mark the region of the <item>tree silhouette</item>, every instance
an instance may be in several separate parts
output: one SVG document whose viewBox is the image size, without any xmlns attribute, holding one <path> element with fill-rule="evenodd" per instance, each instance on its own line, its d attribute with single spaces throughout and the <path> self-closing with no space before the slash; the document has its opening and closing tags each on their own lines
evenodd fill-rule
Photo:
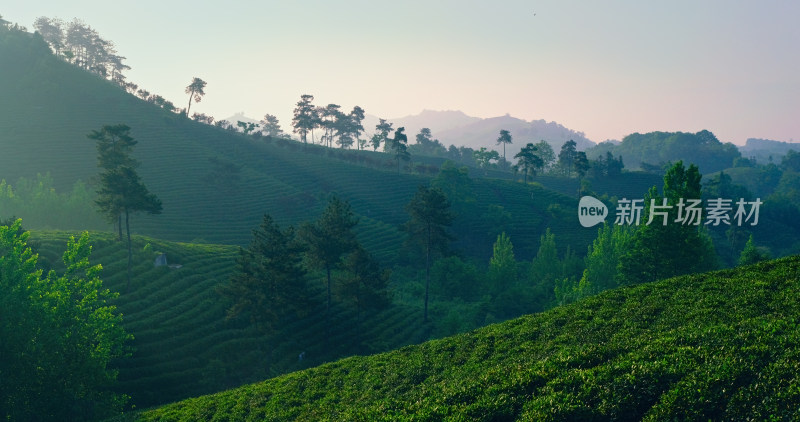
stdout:
<svg viewBox="0 0 800 422">
<path fill-rule="evenodd" d="M 279 137 L 283 135 L 283 132 L 280 126 L 279 121 L 276 116 L 270 114 L 266 114 L 262 120 L 260 121 L 262 129 L 261 131 L 265 136 Z"/>
<path fill-rule="evenodd" d="M 304 94 L 296 105 L 292 122 L 293 129 L 293 133 L 298 133 L 303 143 L 307 143 L 307 133 L 315 127 L 317 119 L 317 114 L 312 103 L 314 98 L 312 95 Z"/>
<path fill-rule="evenodd" d="M 375 128 L 378 132 L 372 136 L 372 142 L 373 148 L 376 152 L 382 142 L 383 144 L 384 142 L 385 148 L 388 148 L 389 134 L 391 132 L 393 124 L 381 118 Z"/>
<path fill-rule="evenodd" d="M 327 207 L 316 222 L 303 224 L 300 229 L 300 237 L 307 246 L 307 254 L 311 265 L 325 270 L 327 296 L 326 313 L 329 313 L 332 299 L 332 271 L 340 266 L 343 257 L 357 248 L 358 243 L 352 229 L 358 222 L 351 209 L 349 203 L 345 202 L 335 196 L 330 199 Z"/>
<path fill-rule="evenodd" d="M 397 162 L 398 174 L 400 173 L 400 161 L 403 160 L 407 161 L 411 158 L 407 150 L 407 144 L 408 140 L 407 136 L 404 132 L 405 128 L 401 127 L 395 131 L 394 138 L 386 140 L 389 141 L 390 151 L 392 151 L 394 158 Z"/>
<path fill-rule="evenodd" d="M 121 216 L 124 215 L 127 237 L 128 259 L 128 278 L 127 289 L 130 285 L 132 262 L 132 250 L 130 230 L 130 215 L 137 212 L 146 212 L 150 214 L 160 214 L 162 210 L 162 203 L 155 195 L 150 193 L 140 179 L 135 169 L 138 165 L 137 161 L 130 157 L 130 153 L 136 142 L 129 134 L 130 128 L 125 124 L 110 126 L 105 126 L 99 131 L 93 131 L 87 137 L 97 140 L 98 165 L 102 170 L 99 179 L 98 197 L 95 201 L 99 211 L 110 219 L 119 221 L 119 235 L 121 241 Z"/>
<path fill-rule="evenodd" d="M 186 113 L 187 118 L 189 115 L 190 109 L 193 98 L 194 101 L 199 103 L 205 94 L 204 89 L 206 87 L 207 83 L 198 77 L 194 77 L 191 83 L 185 88 L 185 93 L 189 94 L 189 101 Z"/>
<path fill-rule="evenodd" d="M 293 227 L 282 230 L 269 215 L 265 215 L 259 228 L 253 231 L 253 237 L 247 249 L 241 249 L 236 264 L 236 269 L 228 284 L 219 289 L 220 294 L 228 297 L 234 302 L 227 312 L 227 317 L 232 318 L 244 313 L 248 313 L 252 322 L 265 332 L 273 332 L 281 319 L 288 316 L 303 317 L 307 312 L 309 297 L 306 282 L 306 272 L 302 265 L 302 253 L 304 249 L 296 239 Z"/>
<path fill-rule="evenodd" d="M 536 169 L 543 167 L 544 163 L 541 157 L 537 154 L 539 148 L 532 143 L 528 143 L 520 152 L 513 157 L 518 159 L 518 163 L 516 167 L 521 169 L 524 173 L 525 183 L 527 183 L 528 174 L 532 172 L 535 176 Z"/>
<path fill-rule="evenodd" d="M 503 144 L 503 160 L 506 161 L 506 153 L 505 148 L 506 144 L 511 144 L 512 142 L 512 137 L 509 131 L 504 129 L 500 131 L 500 135 L 498 139 L 497 140 L 497 145 Z"/>
</svg>

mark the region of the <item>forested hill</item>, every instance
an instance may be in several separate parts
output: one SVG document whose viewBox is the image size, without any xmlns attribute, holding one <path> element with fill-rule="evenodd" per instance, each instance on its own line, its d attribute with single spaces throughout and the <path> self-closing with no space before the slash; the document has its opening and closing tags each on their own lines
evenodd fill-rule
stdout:
<svg viewBox="0 0 800 422">
<path fill-rule="evenodd" d="M 587 157 L 596 158 L 610 152 L 615 156 L 621 156 L 627 169 L 641 168 L 645 170 L 661 169 L 666 163 L 681 161 L 696 164 L 703 174 L 711 173 L 733 167 L 733 161 L 742 155 L 734 144 L 720 142 L 713 133 L 708 130 L 704 130 L 693 134 L 682 132 L 652 132 L 644 134 L 634 133 L 627 136 L 618 145 L 607 142 L 601 143 L 587 151 Z"/>
<path fill-rule="evenodd" d="M 196 122 L 130 94 L 114 83 L 54 57 L 40 36 L 13 30 L 0 31 L 0 146 L 0 178 L 13 185 L 20 177 L 35 179 L 37 174 L 51 173 L 56 190 L 69 189 L 77 179 L 89 183 L 98 172 L 95 145 L 86 135 L 106 125 L 125 123 L 138 143 L 133 154 L 142 163 L 138 171 L 147 187 L 163 201 L 164 214 L 157 216 L 135 215 L 132 226 L 134 232 L 174 241 L 195 241 L 245 245 L 265 212 L 271 215 L 282 225 L 311 220 L 318 216 L 332 192 L 349 201 L 361 221 L 357 229 L 366 247 L 383 259 L 393 258 L 406 235 L 399 230 L 408 217 L 404 208 L 420 184 L 429 183 L 439 167 L 413 164 L 398 174 L 397 166 L 388 154 L 327 148 L 279 139 L 256 139 L 228 130 Z M 572 246 L 572 250 L 583 251 L 594 236 L 593 230 L 581 230 L 572 211 L 576 206 L 576 199 L 531 185 L 506 181 L 474 180 L 470 202 L 458 209 L 460 217 L 453 226 L 458 248 L 488 258 L 492 243 L 501 229 L 509 231 L 520 259 L 534 256 L 540 234 L 549 226 L 559 238 L 561 247 Z M 507 221 L 501 228 L 484 215 L 501 206 Z M 38 228 L 33 219 L 25 219 L 27 228 Z"/>
<path fill-rule="evenodd" d="M 675 278 L 606 292 L 568 306 L 478 329 L 472 332 L 368 357 L 354 357 L 217 394 L 191 399 L 138 414 L 135 419 L 157 421 L 200 420 L 529 420 L 546 421 L 585 420 L 797 420 L 800 416 L 800 307 L 800 258 L 792 257 L 737 269 Z"/>
</svg>

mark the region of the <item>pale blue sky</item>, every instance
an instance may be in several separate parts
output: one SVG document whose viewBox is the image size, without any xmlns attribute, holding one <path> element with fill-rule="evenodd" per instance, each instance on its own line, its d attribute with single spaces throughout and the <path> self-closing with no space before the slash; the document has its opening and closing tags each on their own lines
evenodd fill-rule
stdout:
<svg viewBox="0 0 800 422">
<path fill-rule="evenodd" d="M 13 0 L 0 6 L 4 19 L 30 27 L 37 16 L 81 19 L 117 45 L 119 53 L 127 58 L 129 80 L 184 107 L 187 97 L 182 90 L 195 75 L 207 81 L 206 97 L 191 109 L 223 118 L 240 111 L 257 119 L 268 113 L 277 115 L 288 131 L 292 109 L 302 93 L 313 94 L 317 105 L 337 103 L 347 110 L 358 104 L 370 114 L 392 119 L 426 110 L 460 110 L 480 118 L 508 114 L 528 120 L 546 119 L 583 132 L 592 140 L 619 139 L 632 132 L 711 130 L 722 140 L 742 144 L 750 137 L 800 141 L 800 2 L 787 0 L 749 1 L 435 1 L 230 1 L 209 3 L 180 0 L 99 1 Z"/>
</svg>

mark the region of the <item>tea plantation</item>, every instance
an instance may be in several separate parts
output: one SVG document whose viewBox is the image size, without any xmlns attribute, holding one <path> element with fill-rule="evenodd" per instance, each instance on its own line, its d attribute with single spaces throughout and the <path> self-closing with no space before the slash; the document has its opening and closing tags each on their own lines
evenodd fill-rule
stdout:
<svg viewBox="0 0 800 422">
<path fill-rule="evenodd" d="M 800 281 L 800 257 L 791 257 L 737 269 L 680 277 L 638 286 L 613 290 L 573 304 L 455 336 L 368 357 L 353 357 L 221 393 L 195 398 L 124 417 L 135 420 L 162 421 L 219 420 L 326 420 L 359 421 L 386 420 L 543 420 L 795 420 L 800 417 Z"/>
</svg>

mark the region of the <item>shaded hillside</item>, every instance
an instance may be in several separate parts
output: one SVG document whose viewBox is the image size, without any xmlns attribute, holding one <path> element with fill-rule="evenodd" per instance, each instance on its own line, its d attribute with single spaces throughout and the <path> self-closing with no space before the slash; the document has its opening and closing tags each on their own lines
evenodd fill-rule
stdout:
<svg viewBox="0 0 800 422">
<path fill-rule="evenodd" d="M 354 357 L 209 396 L 199 397 L 140 413 L 129 419 L 162 421 L 217 420 L 495 420 L 787 420 L 800 418 L 800 309 L 795 305 L 800 298 L 800 257 L 792 257 L 743 268 L 675 278 L 629 288 L 616 289 L 579 302 L 463 334 L 369 357 Z"/>
<path fill-rule="evenodd" d="M 322 281 L 311 279 L 310 284 L 317 293 L 316 305 L 303 320 L 285 321 L 278 333 L 267 336 L 255 329 L 244 319 L 226 321 L 225 312 L 230 303 L 215 290 L 226 283 L 233 271 L 238 248 L 230 246 L 174 243 L 150 238 L 134 237 L 134 275 L 130 290 L 126 289 L 126 247 L 109 234 L 94 232 L 89 235 L 92 246 L 91 263 L 104 266 L 101 275 L 105 287 L 121 293 L 115 303 L 122 314 L 125 330 L 134 335 L 132 356 L 114 364 L 119 370 L 117 391 L 131 396 L 131 404 L 141 408 L 223 390 L 358 353 L 373 353 L 427 340 L 430 328 L 419 324 L 421 309 L 395 305 L 363 322 L 363 332 L 356 333 L 353 312 L 336 303 L 329 331 L 324 316 Z M 40 256 L 40 265 L 62 271 L 61 257 L 69 235 L 65 232 L 32 232 L 32 240 Z M 154 266 L 154 258 L 164 252 L 168 264 L 181 267 Z M 304 352 L 304 359 L 298 362 L 298 355 Z M 361 346 L 354 340 L 358 334 Z"/>
<path fill-rule="evenodd" d="M 131 134 L 138 142 L 133 155 L 142 163 L 139 172 L 148 189 L 163 201 L 164 214 L 153 217 L 136 215 L 132 220 L 133 232 L 176 241 L 192 241 L 244 245 L 265 212 L 270 214 L 282 225 L 310 220 L 318 216 L 332 192 L 349 201 L 360 218 L 359 235 L 366 247 L 383 260 L 393 260 L 406 235 L 398 229 L 407 218 L 404 207 L 420 184 L 429 183 L 432 173 L 398 175 L 387 154 L 336 150 L 293 142 L 256 140 L 231 131 L 194 122 L 124 92 L 111 82 L 78 69 L 53 56 L 40 37 L 11 30 L 0 35 L 0 96 L 14 101 L 0 101 L 0 145 L 7 153 L 0 155 L 0 178 L 13 183 L 20 177 L 36 180 L 36 173 L 51 173 L 56 189 L 69 189 L 76 180 L 90 181 L 97 172 L 95 145 L 85 135 L 107 124 L 125 123 L 132 128 Z M 531 257 L 538 246 L 538 236 L 548 226 L 573 250 L 584 250 L 594 234 L 580 229 L 573 215 L 547 212 L 553 203 L 564 209 L 574 209 L 576 200 L 519 183 L 498 184 L 492 181 L 475 181 L 475 192 L 480 201 L 453 228 L 460 242 L 455 246 L 469 255 L 483 257 L 491 254 L 492 228 L 483 216 L 490 204 L 504 206 L 520 231 L 512 234 L 520 257 Z"/>
</svg>

